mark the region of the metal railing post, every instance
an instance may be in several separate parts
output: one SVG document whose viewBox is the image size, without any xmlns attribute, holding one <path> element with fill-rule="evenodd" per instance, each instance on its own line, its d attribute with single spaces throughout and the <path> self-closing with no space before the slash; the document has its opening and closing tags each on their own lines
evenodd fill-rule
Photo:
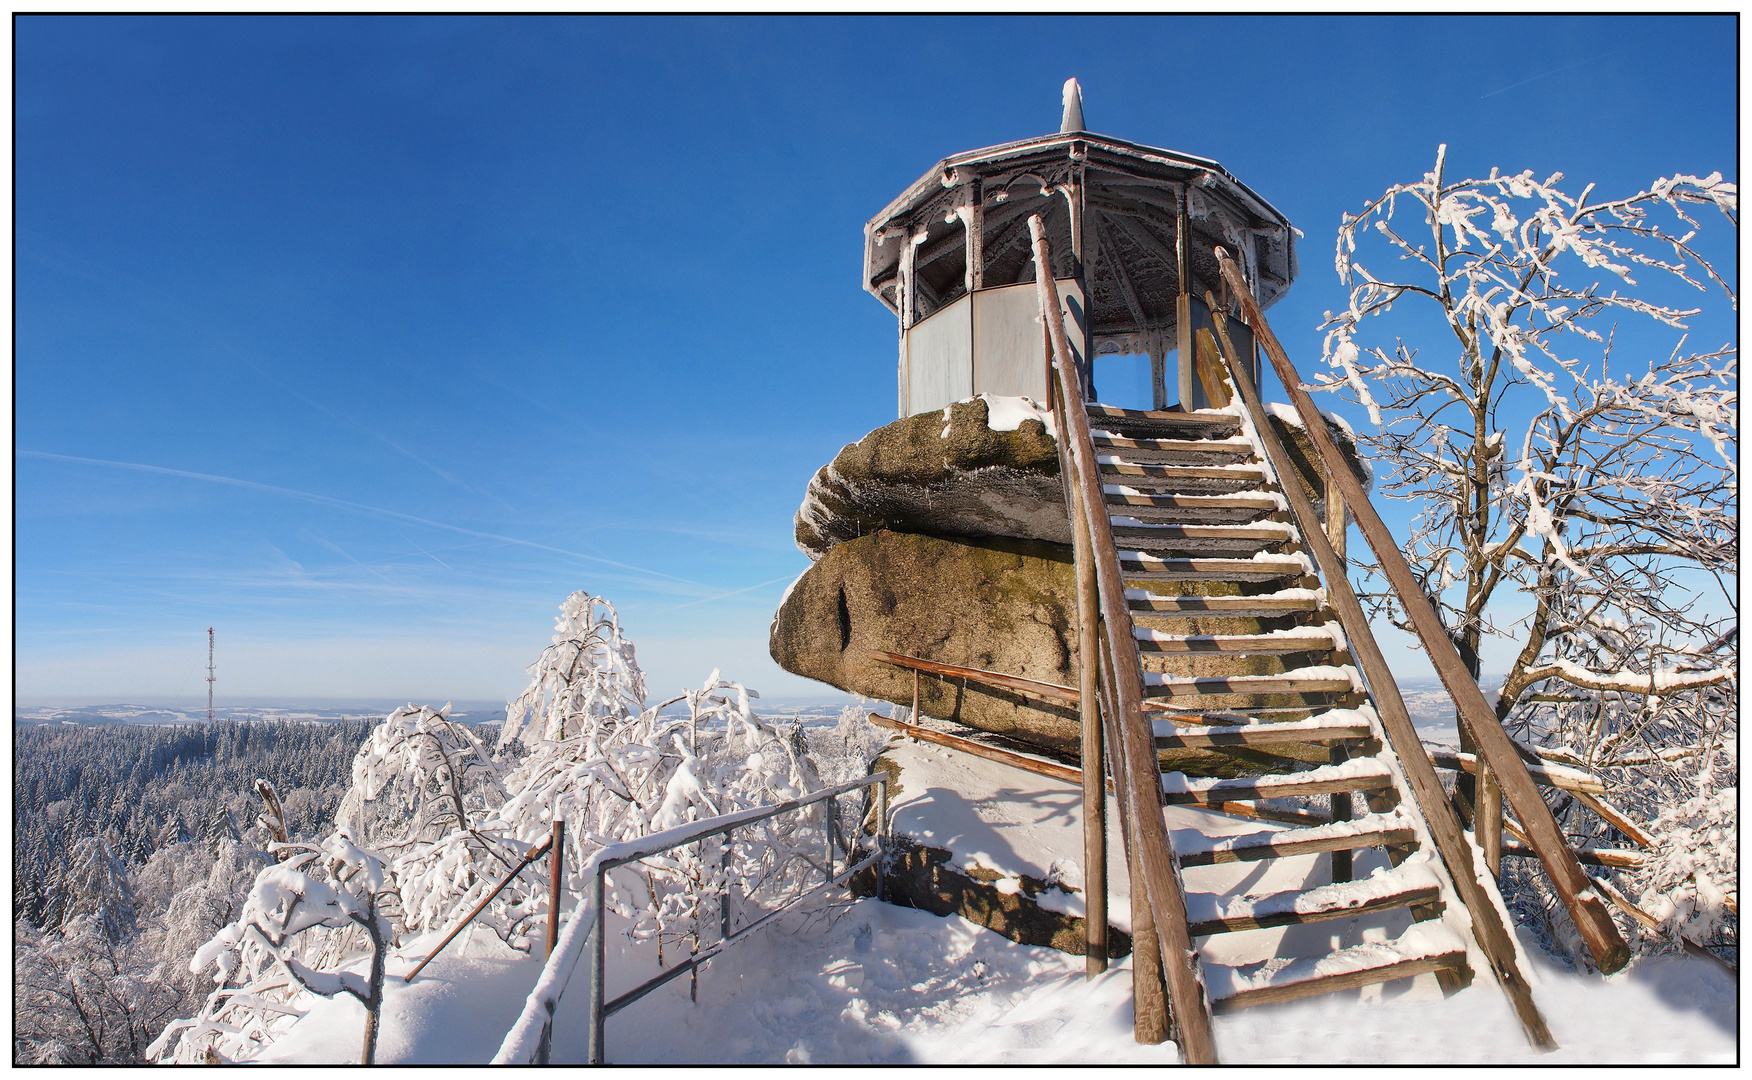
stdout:
<svg viewBox="0 0 1752 1080">
<path fill-rule="evenodd" d="M 605 952 L 606 948 L 605 869 L 599 865 L 590 882 L 590 903 L 595 914 L 591 943 L 591 977 L 589 1039 L 589 1064 L 604 1064 L 605 1029 Z"/>
<path fill-rule="evenodd" d="M 547 927 L 545 955 L 551 956 L 557 943 L 559 932 L 559 920 L 564 874 L 564 818 L 555 817 L 550 836 L 550 856 L 551 860 L 548 922 Z"/>
<path fill-rule="evenodd" d="M 879 857 L 876 863 L 877 881 L 876 895 L 879 900 L 885 901 L 886 865 L 888 854 L 888 782 L 885 777 L 877 786 L 877 841 Z"/>
</svg>

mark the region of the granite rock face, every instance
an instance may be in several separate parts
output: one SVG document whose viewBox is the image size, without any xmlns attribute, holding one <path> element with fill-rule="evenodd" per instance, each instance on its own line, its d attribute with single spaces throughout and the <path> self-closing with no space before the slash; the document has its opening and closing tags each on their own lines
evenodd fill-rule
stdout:
<svg viewBox="0 0 1752 1080">
<path fill-rule="evenodd" d="M 795 521 L 795 542 L 812 559 L 820 559 L 832 547 L 883 528 L 944 537 L 1002 536 L 1070 544 L 1055 441 L 1040 419 L 1023 418 L 1014 430 L 992 430 L 989 400 L 976 397 L 945 409 L 897 420 L 848 445 L 812 478 Z"/>
<path fill-rule="evenodd" d="M 911 705 L 912 672 L 872 659 L 870 650 L 888 651 L 1065 685 L 1074 685 L 1074 586 L 1069 546 L 1006 538 L 970 541 L 880 530 L 833 547 L 798 581 L 778 611 L 770 635 L 770 653 L 783 669 L 861 695 Z M 1080 740 L 1075 709 L 988 687 L 926 676 L 920 680 L 922 712 L 1062 753 L 1075 754 Z"/>
<path fill-rule="evenodd" d="M 822 558 L 833 546 L 883 529 L 943 537 L 1034 539 L 1068 546 L 1071 542 L 1054 436 L 1039 419 L 1024 419 L 1011 431 L 990 428 L 990 401 L 976 397 L 936 411 L 897 420 L 846 446 L 811 478 L 793 526 L 796 544 L 812 559 Z M 1305 492 L 1323 515 L 1324 491 L 1313 463 L 1313 447 L 1304 429 L 1272 415 L 1271 422 L 1288 451 Z M 1371 481 L 1351 433 L 1329 422 L 1329 430 L 1366 489 Z"/>
</svg>

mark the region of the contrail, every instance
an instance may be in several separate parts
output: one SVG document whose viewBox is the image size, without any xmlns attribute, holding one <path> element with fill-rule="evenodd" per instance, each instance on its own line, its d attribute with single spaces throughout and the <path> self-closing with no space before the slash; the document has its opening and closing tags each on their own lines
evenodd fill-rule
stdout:
<svg viewBox="0 0 1752 1080">
<path fill-rule="evenodd" d="M 664 613 L 676 611 L 692 606 L 723 599 L 776 583 L 788 580 L 790 576 L 786 576 L 717 595 L 703 598 L 666 609 Z"/>
<path fill-rule="evenodd" d="M 143 472 L 196 480 L 284 496 L 312 503 L 448 531 L 472 537 L 524 547 L 609 566 L 702 589 L 711 589 L 709 585 L 605 558 L 559 548 L 522 539 L 489 533 L 332 497 L 248 480 L 145 464 L 97 459 L 30 450 L 19 450 L 17 456 Z"/>
<path fill-rule="evenodd" d="M 1588 58 L 1538 74 L 1481 96 L 1480 100 L 1524 86 L 1532 82 L 1591 62 L 1612 54 L 1608 53 L 1597 57 Z"/>
</svg>

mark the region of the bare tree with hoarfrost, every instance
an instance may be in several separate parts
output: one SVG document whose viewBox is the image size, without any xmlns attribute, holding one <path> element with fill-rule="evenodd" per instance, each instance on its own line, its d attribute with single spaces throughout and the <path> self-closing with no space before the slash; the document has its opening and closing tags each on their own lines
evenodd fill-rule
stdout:
<svg viewBox="0 0 1752 1080">
<path fill-rule="evenodd" d="M 1737 188 L 1719 176 L 1674 175 L 1626 197 L 1595 200 L 1591 184 L 1576 198 L 1530 172 L 1461 179 L 1445 176 L 1445 145 L 1422 180 L 1394 186 L 1339 226 L 1335 268 L 1350 291 L 1348 309 L 1327 315 L 1324 356 L 1333 371 L 1318 384 L 1364 405 L 1374 426 L 1361 439 L 1389 468 L 1381 491 L 1416 507 L 1406 554 L 1476 679 L 1485 637 L 1495 634 L 1520 644 L 1496 704 L 1499 720 L 1548 756 L 1605 776 L 1615 799 L 1678 845 L 1737 782 L 1737 567 L 1737 344 L 1693 345 L 1690 325 L 1714 303 L 1737 310 L 1735 287 L 1702 253 L 1697 208 L 1720 214 L 1737 236 Z M 1731 842 L 1719 858 L 1695 860 L 1685 883 L 1642 875 L 1643 897 L 1694 918 L 1699 905 L 1719 911 L 1738 867 Z M 1612 827 L 1563 795 L 1557 808 L 1572 836 L 1583 843 L 1609 840 Z M 1410 628 L 1389 593 L 1372 598 L 1402 628 Z M 1703 808 L 1679 821 L 1673 814 L 1701 799 Z M 1650 866 L 1674 861 L 1659 851 Z"/>
</svg>

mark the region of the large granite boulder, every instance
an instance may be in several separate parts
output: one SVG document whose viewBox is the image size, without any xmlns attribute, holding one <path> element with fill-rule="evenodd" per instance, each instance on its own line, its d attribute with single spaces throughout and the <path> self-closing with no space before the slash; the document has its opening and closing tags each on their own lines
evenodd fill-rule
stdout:
<svg viewBox="0 0 1752 1080">
<path fill-rule="evenodd" d="M 783 601 L 770 630 L 770 652 L 783 669 L 854 693 L 911 706 L 912 672 L 870 658 L 870 650 L 888 651 L 1065 685 L 1074 685 L 1074 585 L 1069 546 L 1006 538 L 971 541 L 880 530 L 834 546 L 802 576 Z M 997 689 L 926 676 L 920 682 L 922 711 L 927 715 L 1008 736 L 1060 753 L 1075 754 L 1080 739 L 1075 709 Z"/>
<path fill-rule="evenodd" d="M 978 397 L 935 411 L 904 418 L 876 430 L 846 447 L 811 479 L 795 522 L 795 542 L 811 559 L 819 559 L 834 545 L 883 529 L 951 537 L 1005 536 L 1070 544 L 1055 441 L 1026 399 Z"/>
</svg>

